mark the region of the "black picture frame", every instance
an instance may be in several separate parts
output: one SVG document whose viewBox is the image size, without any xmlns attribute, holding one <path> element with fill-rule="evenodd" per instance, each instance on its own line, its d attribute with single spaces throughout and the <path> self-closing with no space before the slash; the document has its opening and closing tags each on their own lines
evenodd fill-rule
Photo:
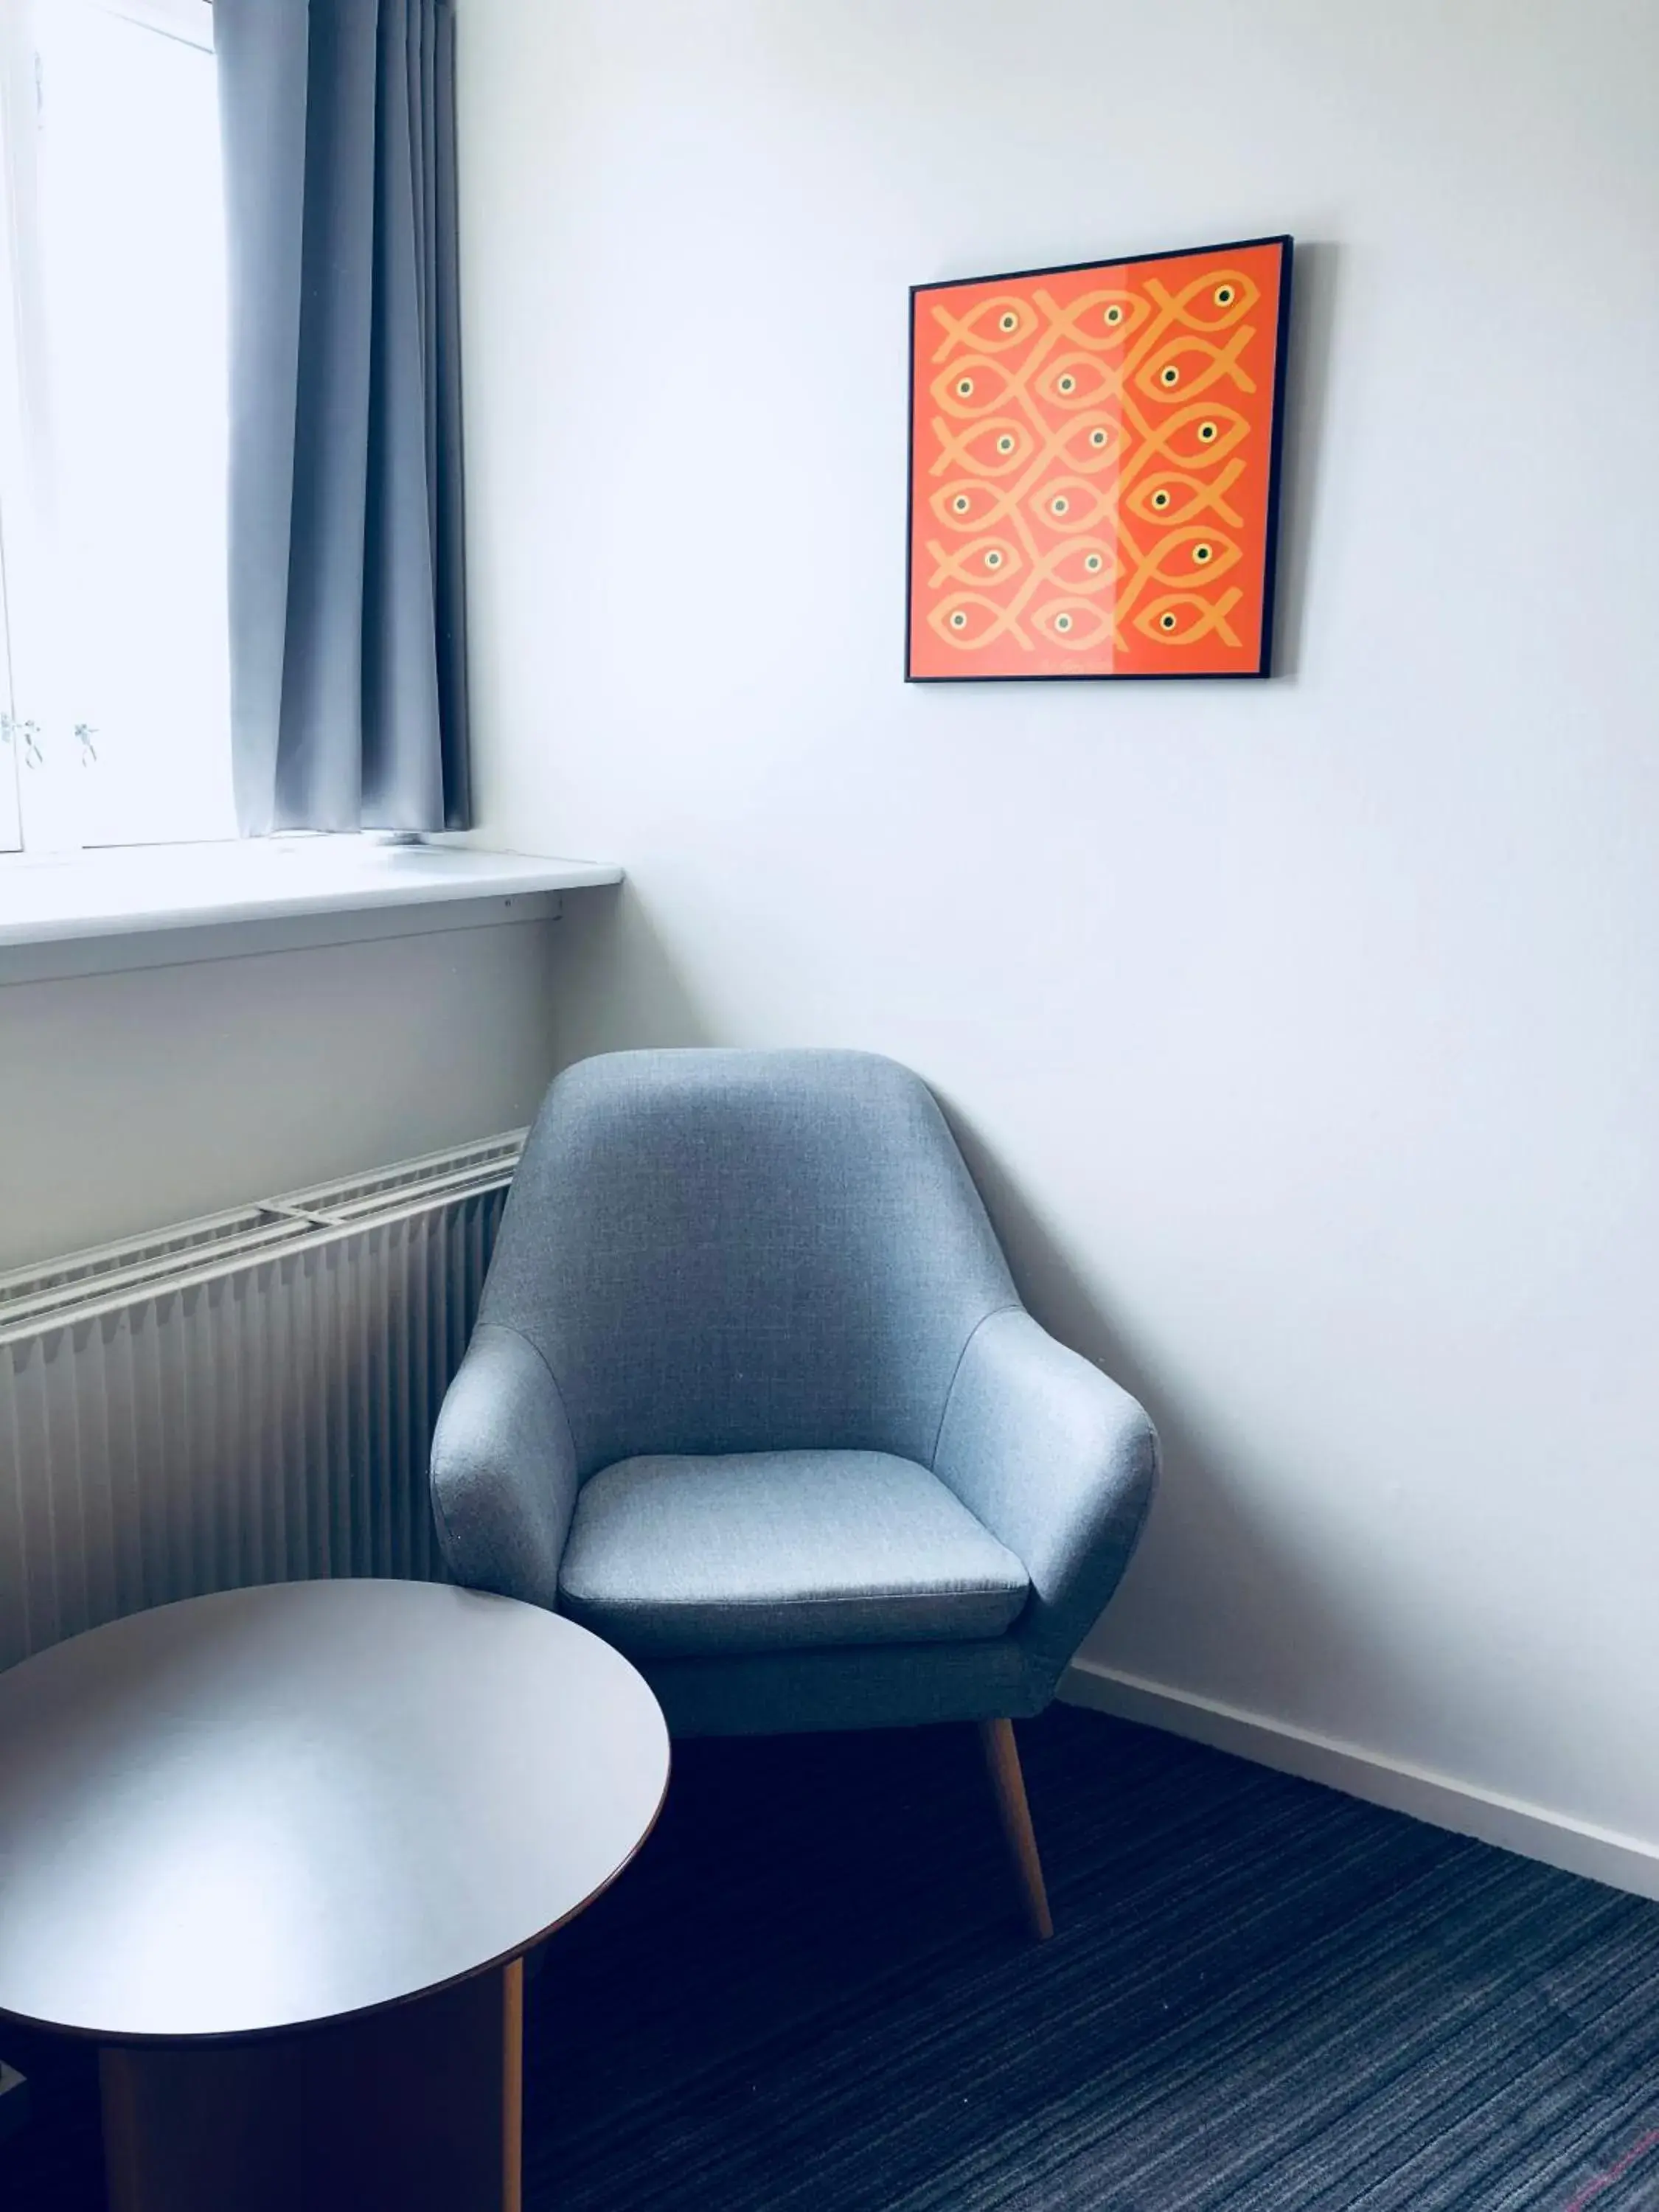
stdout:
<svg viewBox="0 0 1659 2212">
<path fill-rule="evenodd" d="M 1287 233 L 962 277 L 931 280 L 909 287 L 907 439 L 904 680 L 908 684 L 1003 684 L 1249 681 L 1268 678 L 1273 672 L 1283 447 L 1294 254 L 1294 236 Z M 1260 648 L 1255 666 L 1218 670 L 1092 670 L 985 673 L 965 668 L 959 674 L 914 672 L 915 564 L 916 483 L 916 376 L 919 304 L 926 295 L 973 285 L 1012 283 L 1132 267 L 1141 264 L 1206 257 L 1271 246 L 1279 248 L 1279 277 L 1275 330 L 1266 501 Z"/>
</svg>

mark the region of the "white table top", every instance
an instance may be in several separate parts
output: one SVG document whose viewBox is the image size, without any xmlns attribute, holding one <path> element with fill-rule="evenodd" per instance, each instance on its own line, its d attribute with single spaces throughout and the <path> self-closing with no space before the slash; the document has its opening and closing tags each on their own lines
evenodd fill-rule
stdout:
<svg viewBox="0 0 1659 2212">
<path fill-rule="evenodd" d="M 267 2033 L 384 2007 L 468 1977 L 521 1952 L 592 1899 L 633 1856 L 659 1811 L 670 1766 L 666 1726 L 646 1683 L 622 1656 L 570 1621 L 508 1599 L 425 1583 L 356 1580 L 287 1584 L 191 1599 L 108 1624 L 0 1674 L 0 2012 L 115 2042 Z"/>
</svg>

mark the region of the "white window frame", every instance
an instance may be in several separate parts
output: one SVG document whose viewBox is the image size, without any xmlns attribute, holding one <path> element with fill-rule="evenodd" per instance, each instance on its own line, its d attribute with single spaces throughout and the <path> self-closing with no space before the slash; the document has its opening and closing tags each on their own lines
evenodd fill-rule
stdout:
<svg viewBox="0 0 1659 2212">
<path fill-rule="evenodd" d="M 16 849 L 23 844 L 23 786 L 41 767 L 39 716 L 25 719 L 26 687 L 15 645 L 32 611 L 28 587 L 40 501 L 31 495 L 33 411 L 44 398 L 39 359 L 25 354 L 25 331 L 39 320 L 19 309 L 30 285 L 38 287 L 38 265 L 25 245 L 35 230 L 35 137 L 38 110 L 32 10 L 23 4 L 0 5 L 0 634 L 4 641 L 3 696 L 0 696 L 0 849 Z"/>
<path fill-rule="evenodd" d="M 64 659 L 51 641 L 64 597 L 53 586 L 54 550 L 50 517 L 51 404 L 45 345 L 44 284 L 40 257 L 38 145 L 43 97 L 36 11 L 52 0 L 0 0 L 0 868 L 7 854 L 60 854 L 79 848 L 79 732 L 57 689 Z M 213 47 L 212 0 L 78 0 L 90 6 L 211 53 Z"/>
</svg>

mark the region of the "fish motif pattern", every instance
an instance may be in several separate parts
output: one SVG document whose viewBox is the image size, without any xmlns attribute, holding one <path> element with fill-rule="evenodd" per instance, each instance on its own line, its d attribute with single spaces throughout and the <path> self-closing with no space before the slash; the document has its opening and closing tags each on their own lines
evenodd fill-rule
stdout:
<svg viewBox="0 0 1659 2212">
<path fill-rule="evenodd" d="M 1267 673 L 1276 412 L 1291 240 L 1273 239 L 1222 248 L 915 289 L 913 294 L 910 592 L 908 674 L 914 678 Z"/>
</svg>

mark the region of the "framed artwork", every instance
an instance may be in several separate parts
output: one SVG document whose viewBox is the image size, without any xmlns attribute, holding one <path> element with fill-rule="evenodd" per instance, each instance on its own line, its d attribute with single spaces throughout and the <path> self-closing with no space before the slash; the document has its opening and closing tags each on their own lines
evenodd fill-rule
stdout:
<svg viewBox="0 0 1659 2212">
<path fill-rule="evenodd" d="M 907 681 L 1264 677 L 1270 673 L 1279 455 L 1292 240 L 1283 237 L 913 288 Z"/>
</svg>

